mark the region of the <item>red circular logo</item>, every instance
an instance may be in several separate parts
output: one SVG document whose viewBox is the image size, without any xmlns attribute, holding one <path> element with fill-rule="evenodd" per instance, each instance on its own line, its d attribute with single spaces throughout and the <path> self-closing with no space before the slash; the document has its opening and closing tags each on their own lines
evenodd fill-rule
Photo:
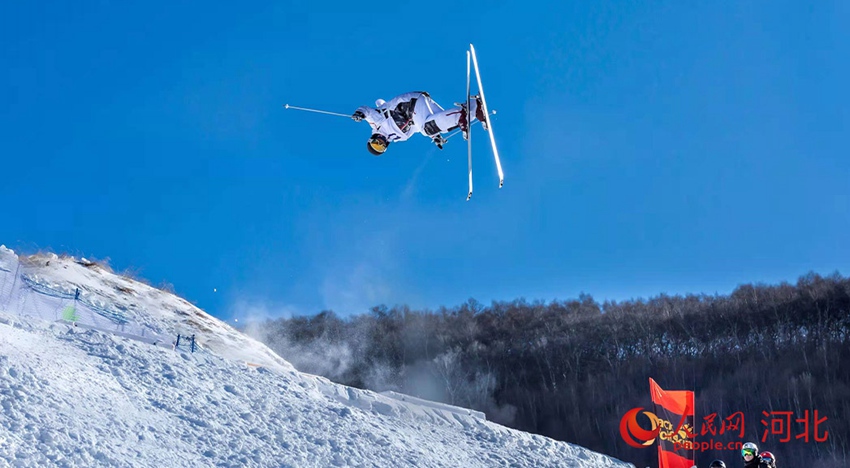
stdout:
<svg viewBox="0 0 850 468">
<path fill-rule="evenodd" d="M 628 445 L 637 448 L 643 448 L 652 445 L 657 437 L 660 430 L 657 417 L 654 413 L 647 411 L 642 411 L 644 408 L 638 407 L 630 410 L 623 416 L 620 422 L 620 432 L 622 437 Z M 638 425 L 637 416 L 641 412 L 649 418 L 651 425 L 651 430 L 647 430 Z"/>
</svg>

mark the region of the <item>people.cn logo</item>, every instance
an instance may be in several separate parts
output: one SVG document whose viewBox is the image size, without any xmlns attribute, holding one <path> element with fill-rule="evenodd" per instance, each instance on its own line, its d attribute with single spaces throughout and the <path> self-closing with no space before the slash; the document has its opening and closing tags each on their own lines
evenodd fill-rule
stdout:
<svg viewBox="0 0 850 468">
<path fill-rule="evenodd" d="M 637 448 L 643 448 L 652 445 L 658 436 L 660 429 L 658 422 L 658 418 L 654 413 L 647 411 L 643 411 L 643 407 L 638 407 L 632 409 L 625 413 L 620 422 L 620 432 L 622 437 L 628 445 Z M 637 417 L 641 412 L 648 417 L 651 425 L 651 429 L 647 430 L 643 428 L 638 424 Z"/>
</svg>

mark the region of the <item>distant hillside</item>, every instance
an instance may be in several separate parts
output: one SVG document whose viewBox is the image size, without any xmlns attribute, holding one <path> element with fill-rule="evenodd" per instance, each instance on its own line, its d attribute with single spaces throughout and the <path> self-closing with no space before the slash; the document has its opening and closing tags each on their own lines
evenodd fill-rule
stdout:
<svg viewBox="0 0 850 468">
<path fill-rule="evenodd" d="M 373 308 L 370 314 L 342 319 L 329 310 L 312 317 L 298 317 L 265 322 L 257 336 L 299 369 L 322 375 L 347 385 L 376 390 L 395 390 L 484 411 L 491 419 L 519 429 L 590 447 L 644 467 L 655 463 L 654 451 L 629 448 L 619 437 L 618 420 L 630 408 L 650 405 L 647 378 L 654 377 L 664 388 L 696 390 L 698 423 L 713 412 L 721 419 L 741 410 L 746 415 L 746 438 L 760 442 L 764 434 L 763 411 L 791 411 L 801 419 L 807 409 L 828 417 L 829 442 L 779 441 L 783 437 L 769 434 L 762 445 L 779 456 L 781 466 L 850 467 L 850 371 L 850 280 L 837 274 L 826 277 L 808 273 L 795 284 L 742 285 L 729 295 L 656 296 L 651 299 L 599 304 L 586 294 L 574 300 L 550 302 L 502 301 L 486 306 L 473 300 L 455 307 L 423 312 L 403 306 Z M 699 463 L 723 457 L 734 466 L 737 454 L 711 452 L 699 454 Z M 804 432 L 801 424 L 794 423 L 795 435 Z"/>
</svg>

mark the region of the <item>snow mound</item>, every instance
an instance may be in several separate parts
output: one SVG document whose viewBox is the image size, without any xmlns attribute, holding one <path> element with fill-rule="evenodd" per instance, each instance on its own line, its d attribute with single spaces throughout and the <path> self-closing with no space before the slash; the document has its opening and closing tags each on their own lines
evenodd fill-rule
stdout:
<svg viewBox="0 0 850 468">
<path fill-rule="evenodd" d="M 23 258 L 0 246 L 0 466 L 33 467 L 49 466 L 70 467 L 108 466 L 127 467 L 199 466 L 252 467 L 402 466 L 623 467 L 632 466 L 580 447 L 513 430 L 487 421 L 481 413 L 392 393 L 382 394 L 342 386 L 316 376 L 301 373 L 262 344 L 246 336 L 176 296 L 113 273 L 90 262 L 48 255 Z M 195 336 L 199 351 L 157 343 L 158 336 L 176 336 Z M 120 314 L 124 322 L 103 316 L 91 307 Z"/>
</svg>

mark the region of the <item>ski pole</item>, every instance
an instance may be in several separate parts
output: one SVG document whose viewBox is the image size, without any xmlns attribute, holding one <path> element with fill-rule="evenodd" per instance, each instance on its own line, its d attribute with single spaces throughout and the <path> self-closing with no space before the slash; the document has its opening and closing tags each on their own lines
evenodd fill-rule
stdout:
<svg viewBox="0 0 850 468">
<path fill-rule="evenodd" d="M 321 110 L 307 108 L 292 106 L 291 107 L 288 103 L 283 106 L 287 109 L 292 109 L 305 111 L 325 114 L 344 117 L 351 118 L 351 115 L 325 111 Z"/>
</svg>

